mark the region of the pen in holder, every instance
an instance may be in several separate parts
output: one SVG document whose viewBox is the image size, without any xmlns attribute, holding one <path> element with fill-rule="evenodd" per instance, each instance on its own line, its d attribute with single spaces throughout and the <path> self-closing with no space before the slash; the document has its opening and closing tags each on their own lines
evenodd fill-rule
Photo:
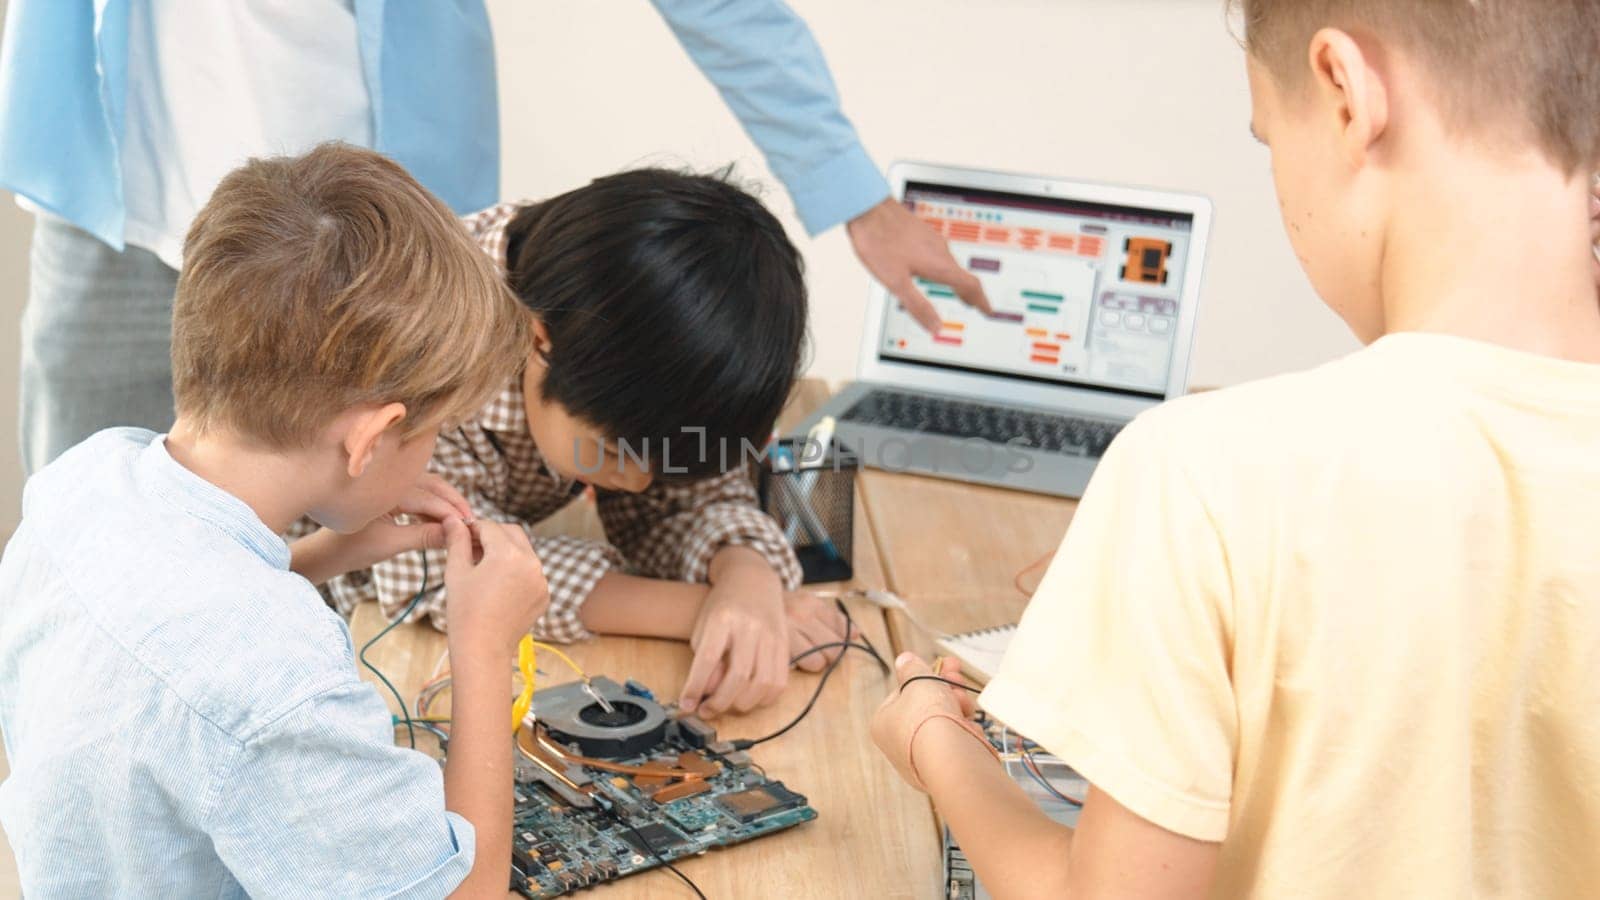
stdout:
<svg viewBox="0 0 1600 900">
<path fill-rule="evenodd" d="M 855 455 L 829 438 L 825 449 L 817 442 L 799 438 L 787 438 L 774 442 L 762 463 L 759 481 L 759 492 L 762 509 L 775 519 L 794 549 L 802 568 L 804 583 L 844 581 L 852 578 L 854 483 L 859 464 Z"/>
</svg>

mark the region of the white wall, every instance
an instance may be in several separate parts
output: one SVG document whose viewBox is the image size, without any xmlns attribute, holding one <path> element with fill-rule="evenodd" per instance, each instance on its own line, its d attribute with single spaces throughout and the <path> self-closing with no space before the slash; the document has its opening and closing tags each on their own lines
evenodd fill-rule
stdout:
<svg viewBox="0 0 1600 900">
<path fill-rule="evenodd" d="M 790 0 L 808 20 L 827 54 L 850 115 L 879 164 L 906 158 L 1201 191 L 1216 200 L 1217 216 L 1193 376 L 1196 384 L 1225 384 L 1318 363 L 1354 346 L 1341 324 L 1316 301 L 1289 250 L 1277 218 L 1265 151 L 1250 139 L 1241 52 L 1225 28 L 1221 0 Z M 506 197 L 540 197 L 578 185 L 593 176 L 644 163 L 684 164 L 706 169 L 737 160 L 744 175 L 760 181 L 806 254 L 813 297 L 813 374 L 844 379 L 853 371 L 868 281 L 839 229 L 812 240 L 804 237 L 786 196 L 764 167 L 759 155 L 645 0 L 550 2 L 489 0 L 497 37 Z M 15 427 L 16 325 L 26 291 L 27 219 L 4 202 L 0 211 L 0 536 L 14 524 L 20 489 Z"/>
<path fill-rule="evenodd" d="M 1218 208 L 1193 375 L 1196 384 L 1225 384 L 1314 364 L 1355 346 L 1342 324 L 1316 301 L 1283 236 L 1272 191 L 1266 150 L 1251 139 L 1242 52 L 1226 28 L 1221 0 L 789 0 L 810 24 L 826 53 L 849 114 L 880 165 L 907 158 L 1198 191 L 1212 196 Z M 759 177 L 807 256 L 813 300 L 813 373 L 841 380 L 853 372 L 868 281 L 840 229 L 807 240 L 780 185 L 650 6 L 644 2 L 528 3 L 523 0 L 489 0 L 498 43 L 506 195 L 535 197 L 564 190 L 595 175 L 647 162 L 684 162 L 703 169 L 736 159 L 745 174 Z"/>
</svg>

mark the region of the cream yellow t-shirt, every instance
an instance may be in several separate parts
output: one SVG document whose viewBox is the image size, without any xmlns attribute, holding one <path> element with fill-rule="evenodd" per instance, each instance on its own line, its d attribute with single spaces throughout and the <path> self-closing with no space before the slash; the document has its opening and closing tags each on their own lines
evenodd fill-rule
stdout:
<svg viewBox="0 0 1600 900">
<path fill-rule="evenodd" d="M 1116 441 L 1101 465 L 982 705 L 1065 760 L 1133 812 L 1176 833 L 1223 843 L 1214 896 L 1230 898 L 1600 897 L 1600 369 L 1442 335 L 1397 334 L 1320 369 L 1175 401 L 1138 418 Z"/>
</svg>

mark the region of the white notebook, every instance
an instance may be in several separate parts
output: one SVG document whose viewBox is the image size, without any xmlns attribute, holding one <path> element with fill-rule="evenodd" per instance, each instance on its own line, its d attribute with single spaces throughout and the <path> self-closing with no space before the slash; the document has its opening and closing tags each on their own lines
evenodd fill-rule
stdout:
<svg viewBox="0 0 1600 900">
<path fill-rule="evenodd" d="M 943 637 L 936 642 L 941 648 L 960 660 L 967 675 L 981 683 L 985 683 L 997 673 L 1002 658 L 1017 628 L 1015 623 Z"/>
</svg>

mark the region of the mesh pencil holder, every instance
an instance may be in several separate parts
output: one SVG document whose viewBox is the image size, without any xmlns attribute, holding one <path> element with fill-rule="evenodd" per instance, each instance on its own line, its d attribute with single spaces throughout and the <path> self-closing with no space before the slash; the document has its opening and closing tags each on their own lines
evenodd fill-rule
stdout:
<svg viewBox="0 0 1600 900">
<path fill-rule="evenodd" d="M 772 445 L 762 460 L 758 482 L 761 507 L 778 523 L 795 552 L 802 568 L 804 583 L 846 581 L 852 578 L 854 487 L 859 464 L 854 453 L 832 441 L 825 453 L 802 438 L 785 438 Z"/>
</svg>

